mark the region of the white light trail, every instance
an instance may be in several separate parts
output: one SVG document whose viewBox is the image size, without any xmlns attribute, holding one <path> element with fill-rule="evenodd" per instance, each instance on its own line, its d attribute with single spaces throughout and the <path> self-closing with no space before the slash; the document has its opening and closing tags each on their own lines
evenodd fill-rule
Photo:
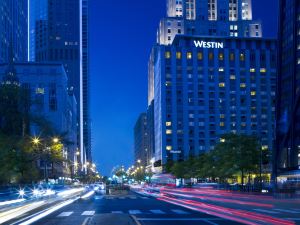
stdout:
<svg viewBox="0 0 300 225">
<path fill-rule="evenodd" d="M 76 199 L 69 200 L 62 203 L 51 208 L 48 209 L 50 210 L 45 211 L 40 214 L 39 214 L 24 222 L 19 224 L 20 225 L 29 225 L 45 217 L 62 208 L 73 203 L 74 202 L 80 198 L 74 198 Z"/>
<path fill-rule="evenodd" d="M 22 198 L 21 199 L 13 200 L 8 201 L 0 202 L 0 206 L 3 206 L 13 204 L 22 202 L 26 200 L 27 199 Z"/>
<path fill-rule="evenodd" d="M 66 197 L 71 195 L 74 194 L 81 192 L 85 189 L 83 188 L 78 188 L 76 189 L 66 190 L 59 193 L 57 195 L 61 197 Z"/>
<path fill-rule="evenodd" d="M 96 191 L 91 191 L 81 197 L 82 199 L 86 199 L 93 195 L 95 192 Z"/>
</svg>

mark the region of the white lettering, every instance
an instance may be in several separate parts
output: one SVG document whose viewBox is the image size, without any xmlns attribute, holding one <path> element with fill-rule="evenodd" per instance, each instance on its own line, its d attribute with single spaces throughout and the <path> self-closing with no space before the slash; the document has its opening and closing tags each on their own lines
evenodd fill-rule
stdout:
<svg viewBox="0 0 300 225">
<path fill-rule="evenodd" d="M 194 43 L 195 47 L 200 48 L 224 48 L 224 43 L 222 42 L 209 42 L 201 41 L 197 40 L 199 41 L 194 40 Z"/>
</svg>

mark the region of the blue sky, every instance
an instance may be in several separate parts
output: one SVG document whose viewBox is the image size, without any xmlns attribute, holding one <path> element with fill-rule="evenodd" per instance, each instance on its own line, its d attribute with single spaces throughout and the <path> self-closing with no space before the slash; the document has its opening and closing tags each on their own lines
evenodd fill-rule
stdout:
<svg viewBox="0 0 300 225">
<path fill-rule="evenodd" d="M 108 176 L 115 165 L 123 165 L 127 166 L 133 164 L 133 151 L 134 147 L 133 128 L 139 114 L 147 109 L 147 64 L 151 49 L 156 39 L 156 33 L 160 19 L 165 16 L 165 0 L 116 0 L 112 1 L 96 0 L 90 0 L 90 64 L 91 86 L 91 108 L 93 157 L 101 173 Z M 277 30 L 277 8 L 278 0 L 252 0 L 253 4 L 254 18 L 262 20 L 264 35 L 267 37 L 275 37 Z"/>
</svg>

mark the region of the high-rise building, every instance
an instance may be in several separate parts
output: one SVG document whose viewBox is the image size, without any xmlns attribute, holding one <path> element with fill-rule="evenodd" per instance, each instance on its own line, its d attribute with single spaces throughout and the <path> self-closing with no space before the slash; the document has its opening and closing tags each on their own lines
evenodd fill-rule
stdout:
<svg viewBox="0 0 300 225">
<path fill-rule="evenodd" d="M 300 37 L 299 35 L 300 25 L 299 21 L 300 17 L 300 2 L 295 0 L 280 0 L 279 53 L 279 68 L 277 102 L 277 131 L 276 142 L 275 163 L 276 163 L 274 172 L 277 177 L 278 187 L 286 189 L 290 188 L 295 190 L 300 188 L 300 104 Z"/>
<path fill-rule="evenodd" d="M 135 164 L 138 166 L 142 166 L 146 167 L 148 160 L 149 156 L 148 149 L 148 142 L 147 123 L 147 114 L 145 113 L 141 113 L 135 125 L 134 130 L 134 146 Z"/>
<path fill-rule="evenodd" d="M 0 0 L 0 16 L 1 14 L 0 21 L 0 63 L 7 63 L 9 59 L 9 48 L 10 43 L 13 43 L 14 55 L 14 60 L 17 62 L 26 62 L 28 58 L 28 41 L 27 36 L 28 32 L 27 19 L 27 8 L 28 10 L 27 0 Z"/>
<path fill-rule="evenodd" d="M 80 133 L 79 141 L 81 149 L 81 162 L 92 161 L 91 154 L 91 133 L 89 109 L 89 70 L 88 47 L 88 0 L 30 0 L 30 33 L 30 59 L 39 62 L 47 62 L 52 61 L 57 62 L 61 62 L 64 66 L 69 79 L 69 90 L 74 92 L 78 105 L 78 113 L 79 135 Z"/>
<path fill-rule="evenodd" d="M 258 137 L 264 150 L 272 150 L 274 137 L 275 102 L 276 68 L 277 55 L 276 46 L 276 40 L 262 38 L 258 35 L 239 35 L 239 28 L 236 36 L 230 34 L 230 26 L 235 26 L 230 22 L 239 22 L 241 26 L 246 21 L 245 26 L 253 23 L 251 15 L 251 2 L 248 2 L 248 12 L 241 10 L 230 14 L 229 9 L 234 11 L 241 1 L 209 1 L 197 1 L 189 6 L 191 10 L 184 9 L 189 5 L 180 1 L 173 1 L 184 7 L 182 17 L 188 17 L 177 22 L 185 23 L 190 20 L 194 21 L 195 30 L 205 28 L 207 23 L 211 27 L 215 27 L 215 32 L 193 33 L 177 34 L 170 45 L 160 41 L 153 48 L 149 63 L 148 105 L 154 100 L 154 121 L 155 145 L 154 166 L 158 167 L 164 165 L 169 160 L 177 161 L 183 160 L 214 148 L 219 141 L 222 134 L 231 133 L 254 135 Z M 198 8 L 203 10 L 207 5 L 211 8 L 206 13 L 210 12 L 210 17 L 196 17 L 199 15 Z M 216 13 L 221 12 L 227 15 L 222 20 Z M 245 12 L 243 17 L 239 12 Z M 218 27 L 223 22 L 224 26 Z M 237 4 L 236 8 L 231 6 Z M 180 18 L 181 14 L 176 17 Z"/>
<path fill-rule="evenodd" d="M 167 45 L 171 44 L 177 34 L 196 35 L 204 35 L 226 36 L 239 37 L 262 37 L 262 29 L 260 21 L 252 21 L 252 0 L 231 0 L 227 1 L 221 0 L 167 0 L 167 17 L 162 19 L 158 31 L 157 42 L 160 44 Z"/>
<path fill-rule="evenodd" d="M 29 134 L 33 136 L 38 136 L 42 135 L 41 125 L 45 124 L 52 128 L 53 135 L 64 136 L 63 145 L 64 143 L 63 155 L 65 160 L 62 164 L 56 165 L 52 165 L 48 166 L 50 178 L 55 178 L 69 176 L 72 171 L 70 169 L 76 161 L 75 154 L 77 147 L 77 110 L 76 101 L 74 95 L 69 93 L 67 86 L 68 85 L 67 76 L 63 66 L 59 63 L 14 63 L 11 59 L 10 64 L 0 64 L 0 81 L 6 80 L 9 75 L 10 79 L 17 80 L 20 86 L 28 93 L 30 103 L 28 103 L 29 111 L 31 116 Z M 42 168 L 43 164 L 38 166 Z"/>
</svg>

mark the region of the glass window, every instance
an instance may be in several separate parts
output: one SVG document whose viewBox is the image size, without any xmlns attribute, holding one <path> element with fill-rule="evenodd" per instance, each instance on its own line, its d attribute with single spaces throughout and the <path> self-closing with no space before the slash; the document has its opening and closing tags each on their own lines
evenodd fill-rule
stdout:
<svg viewBox="0 0 300 225">
<path fill-rule="evenodd" d="M 176 52 L 176 59 L 181 59 L 182 55 L 181 52 Z"/>
</svg>

